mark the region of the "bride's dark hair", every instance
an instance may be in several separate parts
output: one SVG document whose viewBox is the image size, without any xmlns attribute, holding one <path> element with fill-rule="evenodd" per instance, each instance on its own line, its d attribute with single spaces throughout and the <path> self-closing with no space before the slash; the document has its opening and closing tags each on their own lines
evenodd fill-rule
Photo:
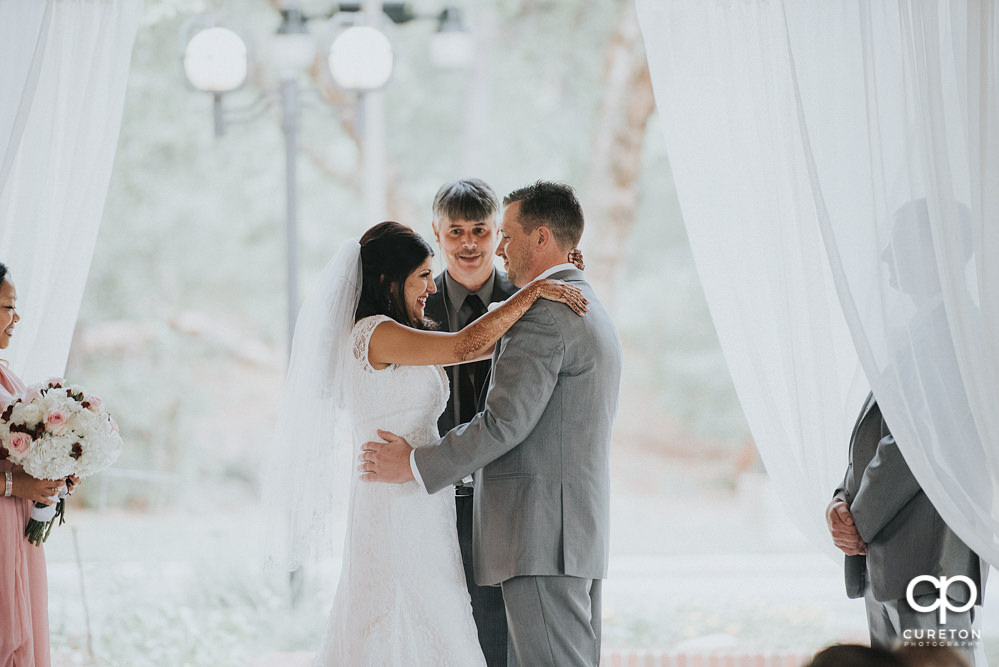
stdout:
<svg viewBox="0 0 999 667">
<path fill-rule="evenodd" d="M 0 263 L 0 284 L 5 279 L 8 272 L 8 269 L 6 265 L 1 262 Z"/>
<path fill-rule="evenodd" d="M 420 235 L 410 228 L 397 222 L 387 221 L 371 227 L 360 239 L 360 253 L 362 272 L 362 284 L 360 298 L 355 315 L 355 322 L 367 316 L 380 314 L 385 315 L 402 324 L 421 329 L 433 328 L 433 323 L 428 319 L 416 320 L 410 316 L 404 296 L 404 284 L 408 277 L 429 257 L 434 255 L 433 249 Z"/>
</svg>

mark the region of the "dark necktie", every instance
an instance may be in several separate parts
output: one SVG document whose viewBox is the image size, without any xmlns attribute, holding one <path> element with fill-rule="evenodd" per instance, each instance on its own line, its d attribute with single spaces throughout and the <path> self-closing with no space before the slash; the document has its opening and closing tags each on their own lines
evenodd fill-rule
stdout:
<svg viewBox="0 0 999 667">
<path fill-rule="evenodd" d="M 460 423 L 466 423 L 476 414 L 479 386 L 484 373 L 482 368 L 485 364 L 481 362 L 460 364 L 458 370 L 459 404 L 459 417 Z M 469 294 L 464 301 L 463 310 L 467 306 L 470 310 L 465 326 L 482 316 L 488 310 L 477 294 Z"/>
</svg>

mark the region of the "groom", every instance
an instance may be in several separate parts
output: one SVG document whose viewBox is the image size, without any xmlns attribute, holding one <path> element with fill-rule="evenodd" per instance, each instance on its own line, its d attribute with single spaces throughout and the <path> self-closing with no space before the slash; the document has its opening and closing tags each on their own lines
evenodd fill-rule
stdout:
<svg viewBox="0 0 999 667">
<path fill-rule="evenodd" d="M 580 287 L 590 307 L 584 318 L 560 304 L 540 299 L 497 344 L 484 409 L 468 423 L 451 430 L 436 444 L 413 450 L 403 438 L 380 431 L 387 443 L 364 443 L 361 468 L 363 480 L 401 483 L 415 479 L 431 494 L 474 472 L 476 492 L 474 532 L 475 579 L 479 585 L 501 585 L 510 632 L 510 664 L 525 666 L 574 665 L 595 667 L 599 663 L 601 627 L 601 580 L 606 576 L 609 541 L 609 449 L 621 375 L 621 347 L 612 321 L 579 270 L 565 262 L 570 249 L 577 245 L 583 230 L 583 213 L 572 189 L 566 185 L 541 181 L 507 195 L 497 255 L 503 258 L 509 280 L 519 288 L 538 278 L 559 278 Z"/>
</svg>

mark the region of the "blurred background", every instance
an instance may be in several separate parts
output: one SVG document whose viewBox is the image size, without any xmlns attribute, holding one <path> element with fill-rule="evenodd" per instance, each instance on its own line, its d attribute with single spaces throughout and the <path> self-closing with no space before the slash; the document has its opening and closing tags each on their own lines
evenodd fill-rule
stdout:
<svg viewBox="0 0 999 667">
<path fill-rule="evenodd" d="M 75 664 L 169 665 L 306 664 L 322 636 L 338 573 L 336 562 L 308 570 L 296 591 L 285 577 L 262 568 L 263 539 L 254 513 L 267 461 L 282 454 L 267 448 L 284 374 L 288 311 L 286 170 L 277 75 L 268 62 L 268 42 L 282 22 L 280 3 L 263 0 L 146 0 L 144 21 L 136 39 L 121 136 L 103 220 L 66 374 L 102 396 L 120 424 L 127 448 L 116 467 L 88 480 L 74 497 L 68 522 L 47 542 L 54 655 Z M 442 182 L 469 176 L 484 178 L 501 195 L 536 179 L 561 180 L 576 187 L 588 218 L 582 246 L 591 279 L 616 319 L 625 349 L 625 371 L 613 450 L 614 484 L 612 567 L 605 594 L 604 645 L 608 656 L 644 651 L 808 654 L 833 641 L 866 639 L 863 604 L 845 599 L 839 564 L 789 525 L 766 480 L 725 367 L 689 250 L 656 112 L 640 34 L 631 0 L 481 0 L 451 3 L 473 40 L 472 57 L 461 67 L 440 67 L 431 51 L 443 3 L 409 3 L 420 18 L 386 27 L 395 53 L 393 76 L 382 91 L 384 217 L 404 222 L 430 238 L 431 200 Z M 298 283 L 303 294 L 341 242 L 374 224 L 364 163 L 366 122 L 374 122 L 358 96 L 335 88 L 317 60 L 302 78 L 297 147 Z M 222 98 L 227 109 L 250 109 L 214 136 L 212 96 L 187 85 L 181 64 L 186 22 L 201 13 L 218 14 L 252 40 L 248 84 Z M 336 3 L 308 0 L 296 4 L 305 16 L 326 17 L 338 9 Z M 321 36 L 329 21 L 316 17 L 307 28 Z"/>
</svg>

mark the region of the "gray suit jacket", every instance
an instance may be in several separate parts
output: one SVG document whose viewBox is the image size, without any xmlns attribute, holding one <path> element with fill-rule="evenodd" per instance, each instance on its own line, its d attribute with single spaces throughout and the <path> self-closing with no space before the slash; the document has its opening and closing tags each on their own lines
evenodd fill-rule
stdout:
<svg viewBox="0 0 999 667">
<path fill-rule="evenodd" d="M 435 492 L 477 470 L 473 541 L 475 580 L 480 585 L 493 585 L 520 575 L 566 575 L 594 579 L 606 577 L 609 541 L 609 456 L 612 424 L 617 408 L 621 371 L 621 346 L 611 319 L 578 270 L 564 270 L 553 275 L 579 287 L 589 302 L 589 312 L 581 318 L 563 304 L 540 299 L 501 339 L 494 352 L 493 369 L 484 408 L 473 420 L 450 431 L 436 445 L 416 449 L 415 461 L 428 492 Z"/>
<path fill-rule="evenodd" d="M 913 476 L 883 418 L 872 394 L 868 399 L 856 423 L 850 445 L 850 464 L 843 482 L 837 491 L 847 502 L 861 536 L 868 545 L 866 556 L 847 556 L 845 566 L 847 594 L 851 597 L 863 597 L 867 572 L 874 597 L 880 601 L 904 599 L 909 581 L 918 575 L 949 576 L 965 575 L 976 583 L 980 605 L 988 567 L 944 522 Z M 966 586 L 956 585 L 948 588 L 948 594 L 959 604 L 970 598 Z M 915 588 L 915 595 L 940 593 L 930 582 L 923 582 Z"/>
</svg>

